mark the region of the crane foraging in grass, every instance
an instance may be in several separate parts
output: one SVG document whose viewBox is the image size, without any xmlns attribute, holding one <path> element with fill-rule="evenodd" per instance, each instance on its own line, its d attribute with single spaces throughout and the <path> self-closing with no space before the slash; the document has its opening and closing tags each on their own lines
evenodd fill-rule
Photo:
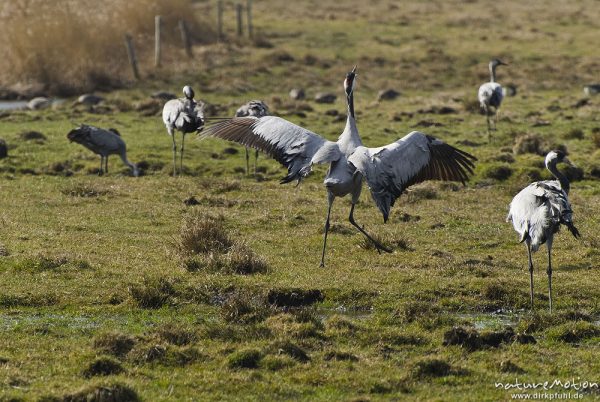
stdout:
<svg viewBox="0 0 600 402">
<path fill-rule="evenodd" d="M 567 178 L 555 167 L 560 162 L 573 165 L 562 151 L 550 151 L 545 158 L 545 165 L 557 180 L 540 181 L 532 183 L 519 192 L 513 199 L 510 205 L 507 220 L 512 222 L 514 229 L 519 233 L 519 241 L 526 244 L 528 255 L 530 279 L 530 293 L 531 309 L 534 307 L 532 252 L 537 251 L 541 245 L 546 244 L 548 253 L 548 265 L 547 269 L 549 302 L 550 312 L 552 311 L 552 275 L 551 252 L 554 234 L 558 232 L 561 224 L 565 225 L 575 238 L 579 238 L 580 234 L 572 220 L 572 210 L 568 198 L 570 184 Z"/>
<path fill-rule="evenodd" d="M 235 117 L 242 117 L 253 116 L 258 118 L 263 117 L 269 115 L 269 110 L 267 105 L 263 101 L 259 100 L 252 100 L 247 103 L 239 108 L 236 112 Z M 246 168 L 246 174 L 249 175 L 249 148 L 245 146 Z M 254 172 L 256 175 L 256 169 L 257 161 L 259 153 L 258 149 L 255 150 Z"/>
<path fill-rule="evenodd" d="M 127 159 L 126 150 L 126 145 L 117 130 L 111 128 L 107 130 L 92 126 L 86 125 L 82 125 L 77 128 L 72 130 L 67 134 L 67 138 L 72 142 L 78 143 L 89 149 L 101 157 L 99 174 L 108 173 L 108 159 L 109 155 L 115 154 L 120 156 L 124 164 L 132 169 L 133 176 L 137 177 L 139 173 L 138 167 Z"/>
<path fill-rule="evenodd" d="M 478 91 L 478 98 L 481 108 L 486 115 L 488 138 L 489 142 L 491 138 L 491 130 L 496 130 L 497 119 L 498 111 L 502 102 L 504 95 L 501 85 L 496 82 L 496 68 L 500 65 L 509 65 L 498 59 L 494 59 L 489 63 L 490 81 L 481 85 Z M 490 119 L 493 114 L 494 118 L 494 124 L 492 129 Z"/>
<path fill-rule="evenodd" d="M 194 92 L 192 88 L 186 85 L 183 89 L 185 98 L 172 99 L 166 102 L 163 108 L 162 114 L 162 118 L 168 133 L 172 139 L 173 163 L 173 174 L 175 177 L 177 173 L 176 164 L 176 155 L 177 151 L 175 135 L 175 131 L 180 131 L 182 134 L 182 139 L 180 153 L 180 171 L 183 171 L 183 159 L 185 135 L 194 132 L 200 132 L 204 125 L 203 104 L 194 100 Z"/>
<path fill-rule="evenodd" d="M 472 172 L 476 158 L 435 138 L 416 131 L 393 143 L 379 148 L 368 148 L 363 146 L 356 124 L 353 93 L 356 81 L 356 67 L 346 75 L 344 82 L 348 111 L 345 129 L 336 142 L 330 141 L 308 130 L 275 116 L 253 117 L 237 117 L 212 125 L 202 134 L 203 138 L 210 136 L 232 141 L 266 152 L 287 168 L 289 173 L 280 182 L 287 183 L 295 180 L 299 182 L 310 173 L 312 164 L 330 163 L 324 183 L 328 194 L 328 206 L 320 265 L 324 267 L 325 253 L 332 205 L 336 197 L 351 196 L 349 222 L 374 245 L 379 252 L 392 252 L 366 232 L 354 219 L 354 210 L 361 194 L 363 179 L 367 182 L 373 197 L 386 222 L 389 216 L 390 208 L 406 188 L 413 184 L 432 179 L 460 181 L 464 183 Z"/>
</svg>

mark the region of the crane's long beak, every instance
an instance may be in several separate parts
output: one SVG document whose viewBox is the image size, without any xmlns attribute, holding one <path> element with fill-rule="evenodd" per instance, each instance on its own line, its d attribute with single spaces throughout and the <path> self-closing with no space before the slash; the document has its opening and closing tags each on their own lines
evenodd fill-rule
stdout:
<svg viewBox="0 0 600 402">
<path fill-rule="evenodd" d="M 356 64 L 351 72 L 356 74 L 357 66 Z"/>
</svg>

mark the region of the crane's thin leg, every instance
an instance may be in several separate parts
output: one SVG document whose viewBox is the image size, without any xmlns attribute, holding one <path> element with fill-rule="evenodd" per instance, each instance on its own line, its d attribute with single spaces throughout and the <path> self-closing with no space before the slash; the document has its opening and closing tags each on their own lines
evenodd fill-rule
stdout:
<svg viewBox="0 0 600 402">
<path fill-rule="evenodd" d="M 353 215 L 355 205 L 356 204 L 352 203 L 349 218 L 350 223 L 354 226 L 362 233 L 374 244 L 377 249 L 378 252 L 384 251 L 388 253 L 392 253 L 392 250 L 384 246 L 371 237 L 368 233 L 355 222 Z"/>
<path fill-rule="evenodd" d="M 552 300 L 552 272 L 551 257 L 552 239 L 548 239 L 547 243 L 548 257 L 548 266 L 547 270 L 548 280 L 549 304 L 550 313 L 552 313 L 552 309 L 553 305 Z"/>
<path fill-rule="evenodd" d="M 104 171 L 107 175 L 108 173 L 108 160 L 109 156 L 107 155 L 104 159 L 105 167 Z"/>
<path fill-rule="evenodd" d="M 103 165 L 104 157 L 101 154 L 100 166 L 99 175 L 100 177 L 103 173 Z"/>
<path fill-rule="evenodd" d="M 173 132 L 172 135 L 171 134 L 173 145 L 172 144 L 173 158 L 173 176 L 175 176 L 177 175 L 176 168 L 176 144 L 175 135 Z"/>
<path fill-rule="evenodd" d="M 182 137 L 181 149 L 179 150 L 181 151 L 180 156 L 180 173 L 184 172 L 183 171 L 183 162 L 184 146 L 185 134 L 183 134 Z"/>
<path fill-rule="evenodd" d="M 486 119 L 487 125 L 488 143 L 492 142 L 491 141 L 491 128 L 489 112 L 486 109 Z"/>
<path fill-rule="evenodd" d="M 259 151 L 257 150 L 255 150 L 255 155 L 254 168 L 254 172 L 255 176 L 257 172 L 257 162 L 259 155 Z"/>
<path fill-rule="evenodd" d="M 327 239 L 328 231 L 330 227 L 330 214 L 333 202 L 334 202 L 335 197 L 332 193 L 328 193 L 328 210 L 325 225 L 322 254 L 322 258 L 321 260 L 320 267 L 325 267 L 324 261 L 326 248 Z"/>
<path fill-rule="evenodd" d="M 246 165 L 246 174 L 248 177 L 249 173 L 249 151 L 248 147 L 245 147 L 245 151 Z"/>
<path fill-rule="evenodd" d="M 526 242 L 528 253 L 529 268 L 530 276 L 530 296 L 531 308 L 533 311 L 534 307 L 534 300 L 533 279 L 533 266 L 531 250 L 530 242 L 528 239 Z"/>
</svg>

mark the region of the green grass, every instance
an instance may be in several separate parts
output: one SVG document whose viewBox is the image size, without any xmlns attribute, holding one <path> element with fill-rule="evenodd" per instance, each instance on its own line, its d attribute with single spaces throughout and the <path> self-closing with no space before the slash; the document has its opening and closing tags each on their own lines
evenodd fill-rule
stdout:
<svg viewBox="0 0 600 402">
<path fill-rule="evenodd" d="M 105 94 L 112 113 L 92 114 L 65 105 L 54 110 L 10 113 L 0 119 L 0 136 L 9 144 L 9 158 L 0 161 L 0 399 L 86 396 L 112 392 L 128 400 L 489 400 L 508 399 L 510 392 L 494 388 L 494 382 L 539 382 L 575 378 L 597 382 L 600 323 L 600 292 L 594 279 L 598 269 L 600 184 L 590 173 L 598 169 L 599 99 L 577 108 L 583 84 L 593 79 L 594 32 L 599 16 L 594 3 L 510 2 L 500 7 L 491 2 L 339 4 L 331 1 L 285 3 L 255 2 L 256 31 L 276 47 L 272 49 L 220 45 L 198 49 L 198 64 L 174 78 L 161 73 L 133 88 Z M 230 153 L 231 144 L 214 140 L 186 140 L 186 175 L 170 177 L 171 143 L 158 116 L 144 116 L 127 106 L 144 100 L 153 89 L 166 88 L 178 92 L 185 82 L 193 85 L 200 99 L 222 107 L 222 116 L 253 97 L 265 99 L 275 113 L 334 140 L 344 125 L 325 112 L 333 108 L 344 114 L 343 76 L 356 63 L 359 73 L 355 95 L 359 129 L 366 146 L 386 145 L 416 128 L 478 156 L 476 173 L 466 187 L 433 182 L 413 187 L 398 200 L 386 225 L 365 187 L 354 218 L 395 250 L 379 256 L 348 222 L 349 199 L 335 200 L 325 270 L 319 267 L 327 197 L 321 181 L 327 169 L 321 166 L 297 188 L 277 183 L 286 173 L 274 161 L 259 157 L 260 173 L 255 177 L 244 176 L 244 152 Z M 553 256 L 555 313 L 548 314 L 545 249 L 534 255 L 536 312 L 530 312 L 526 249 L 505 219 L 511 198 L 531 180 L 550 177 L 539 154 L 512 152 L 517 137 L 535 133 L 543 149 L 564 145 L 586 176 L 573 184 L 570 196 L 581 241 L 563 231 L 556 236 Z M 134 179 L 116 157 L 110 157 L 108 175 L 97 177 L 98 157 L 66 139 L 66 133 L 78 122 L 117 128 L 127 143 L 129 159 L 146 165 L 143 176 Z M 492 55 L 504 57 L 512 66 L 499 72 L 498 81 L 516 83 L 518 95 L 505 100 L 492 143 L 488 144 L 484 117 L 469 109 Z M 469 349 L 458 344 L 444 345 L 445 334 L 457 327 L 471 329 L 487 340 L 511 325 L 516 340 Z M 288 90 L 304 86 L 312 111 L 287 100 Z M 334 105 L 320 105 L 309 100 L 318 91 L 334 91 L 339 97 Z M 396 101 L 375 103 L 378 90 L 391 87 L 403 93 Z M 493 34 L 486 29 L 492 17 L 487 8 L 496 8 L 501 20 Z M 284 50 L 294 57 L 294 62 L 273 62 L 272 53 Z M 47 139 L 27 140 L 19 135 L 26 131 L 41 131 Z M 451 106 L 457 113 L 436 115 L 434 107 Z M 219 247 L 202 248 L 203 238 Z M 193 195 L 199 205 L 183 204 Z M 423 120 L 442 124 L 421 127 Z M 585 399 L 600 398 L 592 391 Z"/>
</svg>

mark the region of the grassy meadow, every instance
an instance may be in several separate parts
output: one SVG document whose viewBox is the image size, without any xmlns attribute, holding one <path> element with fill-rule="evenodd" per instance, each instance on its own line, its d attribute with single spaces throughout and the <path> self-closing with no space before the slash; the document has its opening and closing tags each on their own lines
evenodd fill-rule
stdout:
<svg viewBox="0 0 600 402">
<path fill-rule="evenodd" d="M 194 47 L 194 60 L 186 60 L 182 51 L 169 53 L 164 69 L 142 68 L 143 80 L 102 94 L 106 103 L 95 110 L 71 105 L 74 98 L 47 110 L 0 112 L 0 137 L 9 144 L 8 158 L 0 159 L 0 401 L 259 400 L 353 401 L 406 400 L 471 401 L 507 400 L 520 391 L 499 389 L 494 383 L 570 381 L 600 382 L 600 289 L 597 281 L 600 252 L 600 97 L 585 97 L 582 87 L 598 79 L 597 37 L 600 13 L 596 1 L 467 1 L 254 1 L 255 39 Z M 425 131 L 478 157 L 476 172 L 468 184 L 428 182 L 413 187 L 397 201 L 385 225 L 365 185 L 355 220 L 395 250 L 380 256 L 348 222 L 349 199 L 335 200 L 325 268 L 318 268 L 327 202 L 322 180 L 327 168 L 321 165 L 298 187 L 278 184 L 285 170 L 261 154 L 256 174 L 246 176 L 243 147 L 213 139 L 186 138 L 185 174 L 171 178 L 171 143 L 150 94 L 162 88 L 177 93 L 188 83 L 217 116 L 231 115 L 249 99 L 265 99 L 272 112 L 335 141 L 345 122 L 344 75 L 358 64 L 355 98 L 358 128 L 366 146 L 386 145 L 414 130 Z M 543 165 L 544 152 L 563 146 L 578 168 L 566 171 L 573 180 L 570 197 L 580 241 L 564 230 L 555 237 L 553 259 L 554 313 L 548 314 L 545 246 L 534 257 L 536 310 L 529 311 L 529 280 L 526 250 L 506 219 L 510 199 L 530 181 L 551 178 Z M 118 129 L 127 143 L 129 159 L 141 167 L 144 175 L 135 179 L 115 155 L 109 159 L 109 174 L 98 177 L 99 157 L 65 138 L 78 122 Z M 516 96 L 505 98 L 496 130 L 488 144 L 484 115 L 478 114 L 477 88 L 488 79 L 487 62 L 495 56 L 511 65 L 498 70 L 498 82 L 516 86 Z M 214 14 L 214 2 L 194 2 L 190 12 L 201 20 Z M 396 100 L 377 102 L 377 92 L 391 87 L 402 93 Z M 312 100 L 318 91 L 338 94 L 335 104 L 319 104 Z M 287 92 L 296 86 L 306 89 L 307 101 L 291 101 Z M 600 400 L 600 389 L 579 390 L 585 400 Z M 227 8 L 226 28 L 233 35 L 232 10 Z"/>
</svg>

